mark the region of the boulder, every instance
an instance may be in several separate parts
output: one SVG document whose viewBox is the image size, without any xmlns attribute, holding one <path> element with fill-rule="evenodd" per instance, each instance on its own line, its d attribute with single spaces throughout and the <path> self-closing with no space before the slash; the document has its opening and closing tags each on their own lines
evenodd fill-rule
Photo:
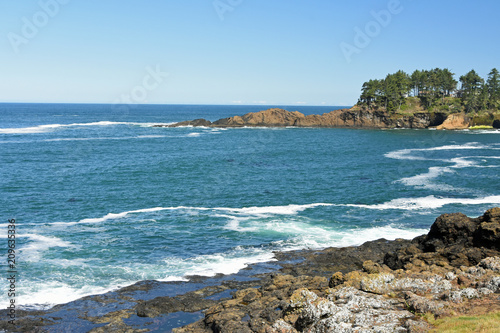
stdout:
<svg viewBox="0 0 500 333">
<path fill-rule="evenodd" d="M 479 218 L 470 218 L 463 214 L 459 213 L 441 215 L 435 221 L 427 235 L 415 238 L 409 245 L 386 254 L 383 262 L 392 269 L 411 268 L 422 267 L 422 269 L 429 265 L 444 267 L 450 265 L 455 267 L 477 265 L 483 258 L 500 255 L 500 208 L 492 208 Z"/>
<path fill-rule="evenodd" d="M 479 225 L 477 229 L 474 234 L 474 245 L 477 247 L 484 247 L 500 251 L 500 208 L 497 207 L 489 210 L 481 217 L 479 219 Z"/>
</svg>

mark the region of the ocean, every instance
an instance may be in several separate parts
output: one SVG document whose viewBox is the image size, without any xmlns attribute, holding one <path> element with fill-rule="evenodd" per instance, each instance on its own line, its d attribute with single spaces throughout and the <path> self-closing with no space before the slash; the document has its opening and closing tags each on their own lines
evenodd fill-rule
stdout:
<svg viewBox="0 0 500 333">
<path fill-rule="evenodd" d="M 500 163 L 500 133 L 497 129 L 468 131 L 324 129 L 314 128 L 164 128 L 152 126 L 199 118 L 211 120 L 263 110 L 268 106 L 163 105 L 0 104 L 0 197 L 1 203 L 0 240 L 6 250 L 8 219 L 16 219 L 16 302 L 26 309 L 44 309 L 88 295 L 102 293 L 143 280 L 180 281 L 191 275 L 233 274 L 250 264 L 272 260 L 274 251 L 281 251 L 353 245 L 380 238 L 411 238 L 426 233 L 436 217 L 443 213 L 460 212 L 476 217 L 491 207 L 500 205 L 499 167 Z M 280 106 L 288 110 L 312 114 L 328 112 L 341 107 Z M 2 272 L 7 273 L 7 253 L 4 249 L 1 262 Z M 6 292 L 1 292 L 0 306 L 4 308 L 9 300 Z"/>
</svg>

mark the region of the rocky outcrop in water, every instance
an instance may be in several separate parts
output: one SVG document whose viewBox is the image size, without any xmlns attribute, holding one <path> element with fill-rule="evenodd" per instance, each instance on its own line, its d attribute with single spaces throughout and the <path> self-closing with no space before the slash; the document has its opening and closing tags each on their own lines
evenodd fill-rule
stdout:
<svg viewBox="0 0 500 333">
<path fill-rule="evenodd" d="M 337 110 L 321 115 L 305 115 L 297 111 L 292 112 L 275 108 L 257 112 L 248 113 L 242 116 L 235 116 L 228 118 L 220 119 L 214 122 L 202 119 L 182 122 L 170 125 L 157 125 L 170 127 L 189 126 L 230 127 L 310 127 L 343 128 L 426 128 L 439 125 L 444 121 L 445 115 L 441 113 L 415 113 L 410 115 L 390 114 L 380 111 L 372 111 L 354 108 Z"/>
</svg>

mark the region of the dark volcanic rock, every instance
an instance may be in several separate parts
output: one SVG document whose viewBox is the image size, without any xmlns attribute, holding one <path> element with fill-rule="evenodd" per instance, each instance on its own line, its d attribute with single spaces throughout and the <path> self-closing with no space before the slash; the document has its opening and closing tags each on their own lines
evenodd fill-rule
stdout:
<svg viewBox="0 0 500 333">
<path fill-rule="evenodd" d="M 500 121 L 499 119 L 495 119 L 497 120 L 494 120 L 492 126 L 494 127 L 492 128 L 500 129 Z"/>
<path fill-rule="evenodd" d="M 204 288 L 173 297 L 157 297 L 151 300 L 141 302 L 136 308 L 136 312 L 139 317 L 148 317 L 153 318 L 165 314 L 177 312 L 196 312 L 208 308 L 217 302 L 207 298 L 213 295 L 224 291 L 229 288 L 226 286 L 209 286 Z"/>
<path fill-rule="evenodd" d="M 438 217 L 431 227 L 430 231 L 425 239 L 422 243 L 423 248 L 425 252 L 435 252 L 438 250 L 451 245 L 471 246 L 473 242 L 473 235 L 478 227 L 477 223 L 462 213 L 457 213 L 453 214 L 444 214 Z"/>
<path fill-rule="evenodd" d="M 297 251 L 280 253 L 276 253 L 275 256 L 278 260 L 286 262 L 286 261 L 302 257 L 304 260 L 300 262 L 286 263 L 281 264 L 283 273 L 295 276 L 304 275 L 312 275 L 329 276 L 336 272 L 340 272 L 345 273 L 362 268 L 364 262 L 369 260 L 375 263 L 382 263 L 385 255 L 389 252 L 395 252 L 402 248 L 407 248 L 411 241 L 400 239 L 393 241 L 388 241 L 384 239 L 378 239 L 380 240 L 370 241 L 358 246 L 338 248 L 328 248 L 321 251 Z"/>
<path fill-rule="evenodd" d="M 479 218 L 479 225 L 477 229 L 474 234 L 474 245 L 477 247 L 483 247 L 490 248 L 495 250 L 500 251 L 500 208 L 494 208 L 487 211 L 483 216 Z"/>
<path fill-rule="evenodd" d="M 170 125 L 167 126 L 170 127 L 178 127 L 185 126 L 204 127 L 208 127 L 212 125 L 212 122 L 209 121 L 204 119 L 194 119 L 196 120 L 186 121 L 185 121 Z"/>
<path fill-rule="evenodd" d="M 489 210 L 482 216 L 478 218 L 470 218 L 460 213 L 440 215 L 431 227 L 430 232 L 425 236 L 421 236 L 414 239 L 409 246 L 402 248 L 385 256 L 384 263 L 393 269 L 408 268 L 407 264 L 414 265 L 424 263 L 428 265 L 436 265 L 441 266 L 450 265 L 455 267 L 476 265 L 481 260 L 487 257 L 500 255 L 500 208 L 494 208 Z"/>
</svg>

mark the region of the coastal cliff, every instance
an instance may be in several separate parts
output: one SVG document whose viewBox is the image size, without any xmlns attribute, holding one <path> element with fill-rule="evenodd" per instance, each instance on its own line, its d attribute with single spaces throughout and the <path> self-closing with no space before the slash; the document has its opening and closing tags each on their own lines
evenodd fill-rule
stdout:
<svg viewBox="0 0 500 333">
<path fill-rule="evenodd" d="M 144 281 L 106 294 L 87 297 L 43 311 L 30 311 L 18 310 L 15 326 L 1 319 L 0 329 L 9 332 L 125 332 L 172 331 L 177 333 L 238 332 L 279 333 L 318 332 L 426 332 L 434 330 L 442 321 L 462 315 L 477 316 L 485 332 L 496 332 L 500 327 L 500 320 L 496 319 L 500 310 L 500 208 L 492 208 L 476 219 L 458 213 L 440 215 L 431 227 L 429 233 L 410 240 L 399 239 L 392 241 L 381 239 L 350 247 L 276 253 L 275 269 L 263 273 L 254 265 L 234 276 L 224 276 L 213 278 L 191 277 L 191 282 L 170 282 Z M 488 328 L 482 320 L 494 317 Z M 6 319 L 7 310 L 1 310 L 0 314 Z"/>
<path fill-rule="evenodd" d="M 170 127 L 189 126 L 222 127 L 313 127 L 336 128 L 377 128 L 381 129 L 398 128 L 416 128 L 421 129 L 440 125 L 446 120 L 446 114 L 442 113 L 437 113 L 419 112 L 411 114 L 392 114 L 382 111 L 373 111 L 353 108 L 336 110 L 320 115 L 305 115 L 297 111 L 290 112 L 282 109 L 274 108 L 262 111 L 249 113 L 242 116 L 236 116 L 220 119 L 213 122 L 203 119 L 198 119 L 190 121 L 186 121 L 170 125 L 157 125 Z"/>
</svg>

